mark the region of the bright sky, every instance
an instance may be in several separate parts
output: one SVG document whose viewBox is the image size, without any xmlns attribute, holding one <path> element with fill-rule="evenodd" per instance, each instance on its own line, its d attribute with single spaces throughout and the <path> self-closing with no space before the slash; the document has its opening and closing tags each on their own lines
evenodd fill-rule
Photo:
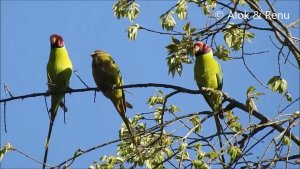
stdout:
<svg viewBox="0 0 300 169">
<path fill-rule="evenodd" d="M 114 17 L 112 7 L 114 1 L 1 1 L 1 99 L 7 97 L 3 91 L 3 84 L 7 83 L 10 90 L 14 96 L 46 91 L 46 66 L 50 52 L 49 35 L 56 33 L 63 36 L 67 50 L 73 63 L 73 67 L 88 86 L 95 87 L 91 72 L 91 60 L 90 53 L 98 48 L 108 51 L 119 65 L 125 84 L 145 83 L 149 82 L 171 84 L 197 90 L 193 77 L 193 65 L 184 65 L 183 74 L 174 78 L 168 75 L 168 70 L 166 60 L 167 52 L 164 47 L 169 44 L 171 40 L 170 36 L 155 34 L 139 30 L 137 40 L 133 42 L 128 41 L 126 30 L 131 23 L 126 19 L 119 20 Z M 118 138 L 118 132 L 122 121 L 111 102 L 100 93 L 97 94 L 96 103 L 93 102 L 94 96 L 93 92 L 66 94 L 66 100 L 69 111 L 66 116 L 67 125 L 63 124 L 63 112 L 59 110 L 55 123 L 49 148 L 48 163 L 57 164 L 71 157 L 78 148 L 86 149 Z M 44 150 L 44 145 L 49 121 L 43 96 L 22 100 L 18 100 L 7 103 L 6 116 L 8 134 L 4 132 L 3 113 L 3 104 L 1 104 L 1 146 L 8 142 L 18 149 L 42 161 Z M 243 65 L 241 60 L 220 61 L 223 70 L 224 78 L 223 90 L 241 102 L 245 102 L 247 88 L 252 85 L 256 86 L 258 91 L 265 93 L 257 104 L 259 110 L 271 118 L 276 116 L 278 109 L 280 110 L 289 103 L 279 95 L 270 92 L 253 79 Z M 259 79 L 265 83 L 274 75 L 278 75 L 277 58 L 278 53 L 270 41 L 269 33 L 256 33 L 256 39 L 246 45 L 246 52 L 270 51 L 260 55 L 253 55 L 246 58 L 249 67 Z M 138 1 L 141 13 L 135 22 L 147 28 L 161 31 L 159 16 L 173 6 L 176 2 Z M 151 111 L 146 103 L 147 99 L 156 92 L 156 88 L 135 88 L 128 89 L 127 100 L 134 105 L 134 109 L 128 111 L 128 116 L 132 118 L 134 114 Z M 170 103 L 177 105 L 181 110 L 180 114 L 210 110 L 200 95 L 179 94 L 170 99 Z M 299 97 L 299 71 L 289 64 L 283 64 L 283 58 L 281 58 L 282 75 L 288 83 L 288 90 L 292 95 L 294 99 Z M 8 153 L 0 164 L 4 168 L 40 168 L 40 164 L 28 159 L 18 153 Z M 86 168 L 103 155 L 112 155 L 116 153 L 116 144 L 89 153 L 76 160 L 71 168 L 81 167 Z M 290 19 L 284 20 L 285 23 L 289 23 L 299 18 L 299 1 L 290 1 L 281 6 L 278 11 L 289 13 Z M 189 21 L 195 26 L 203 27 L 206 22 L 206 18 L 201 10 L 194 6 L 189 6 Z M 69 85 L 73 88 L 85 88 L 74 74 Z M 206 123 L 203 129 L 203 133 L 212 133 L 216 130 L 205 130 L 205 128 L 214 128 L 214 123 Z M 300 109 L 296 104 L 287 109 L 286 113 L 292 113 Z M 249 119 L 238 110 L 236 114 L 247 123 Z M 299 33 L 295 28 L 293 32 L 295 37 L 299 37 Z M 220 35 L 217 42 L 225 45 Z M 177 26 L 175 30 L 182 31 L 181 26 Z M 295 63 L 293 56 L 289 56 L 290 60 Z M 162 89 L 166 95 L 170 90 Z M 232 56 L 238 57 L 241 53 L 236 53 Z M 180 20 L 177 24 L 181 25 L 185 23 Z M 47 97 L 48 106 L 51 100 Z M 281 108 L 277 107 L 281 102 Z"/>
</svg>

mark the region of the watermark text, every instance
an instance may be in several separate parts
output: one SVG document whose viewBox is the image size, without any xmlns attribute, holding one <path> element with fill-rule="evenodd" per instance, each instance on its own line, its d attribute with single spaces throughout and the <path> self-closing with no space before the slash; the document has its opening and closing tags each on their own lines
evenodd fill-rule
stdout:
<svg viewBox="0 0 300 169">
<path fill-rule="evenodd" d="M 290 18 L 290 13 L 286 12 L 280 12 L 274 13 L 270 11 L 266 11 L 263 14 L 257 11 L 250 13 L 246 11 L 242 12 L 234 12 L 230 11 L 227 16 L 228 19 L 244 20 L 255 19 L 269 19 L 273 20 L 277 19 L 284 20 L 289 20 Z M 221 11 L 216 11 L 214 15 L 216 18 L 220 19 L 224 17 L 225 16 L 223 12 Z"/>
</svg>

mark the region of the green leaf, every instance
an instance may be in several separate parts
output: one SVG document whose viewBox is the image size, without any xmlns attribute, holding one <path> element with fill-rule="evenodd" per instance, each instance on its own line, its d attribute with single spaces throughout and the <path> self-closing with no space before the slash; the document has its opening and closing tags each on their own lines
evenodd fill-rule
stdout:
<svg viewBox="0 0 300 169">
<path fill-rule="evenodd" d="M 225 46 L 220 45 L 216 47 L 216 51 L 214 53 L 216 57 L 217 55 L 217 58 L 225 61 L 230 60 L 231 60 L 229 56 L 229 50 L 225 48 Z"/>
<path fill-rule="evenodd" d="M 128 39 L 133 41 L 134 40 L 136 39 L 138 30 L 140 27 L 138 24 L 134 24 L 134 25 L 129 26 L 128 31 Z"/>
<path fill-rule="evenodd" d="M 247 94 L 246 92 L 247 96 L 246 105 L 248 107 L 250 115 L 251 113 L 252 115 L 253 110 L 256 110 L 257 112 L 257 107 L 254 101 L 254 100 L 258 100 L 256 101 L 260 100 L 258 99 L 260 95 L 261 96 L 265 94 L 264 93 L 256 92 L 256 88 L 254 86 L 250 86 L 247 90 Z"/>
<path fill-rule="evenodd" d="M 196 126 L 195 131 L 195 132 L 199 132 L 201 129 L 201 121 L 199 116 L 195 115 L 196 116 L 193 116 L 188 120 L 191 121 L 194 126 L 195 128 Z"/>
<path fill-rule="evenodd" d="M 10 151 L 14 150 L 14 149 L 10 143 L 6 143 L 2 148 L 0 151 L 0 161 L 3 159 L 4 155 Z"/>
<path fill-rule="evenodd" d="M 243 38 L 244 38 L 249 42 L 251 42 L 251 38 L 254 38 L 255 36 L 256 35 L 252 33 L 240 28 L 236 25 L 232 23 L 229 23 L 226 30 L 224 32 L 224 39 L 226 43 L 233 51 L 237 51 L 240 50 L 241 46 L 243 42 Z"/>
<path fill-rule="evenodd" d="M 287 145 L 290 146 L 291 145 L 291 141 L 289 137 L 285 136 L 284 136 L 282 141 L 283 145 Z"/>
<path fill-rule="evenodd" d="M 252 98 L 256 100 L 259 100 L 258 97 L 266 94 L 260 92 L 256 92 L 256 88 L 254 86 L 250 86 L 247 90 L 247 98 Z"/>
<path fill-rule="evenodd" d="M 126 12 L 127 14 L 126 10 L 126 6 L 127 4 L 126 0 L 119 0 L 113 5 L 114 15 L 119 19 L 123 17 L 126 17 Z"/>
<path fill-rule="evenodd" d="M 255 37 L 255 34 L 254 34 L 250 32 L 246 31 L 245 34 L 245 39 L 249 42 L 251 42 L 251 39 Z"/>
<path fill-rule="evenodd" d="M 167 148 L 165 148 L 164 151 L 166 152 L 167 156 L 167 157 L 171 157 L 173 155 L 173 151 Z"/>
<path fill-rule="evenodd" d="M 287 101 L 291 102 L 292 101 L 292 97 L 291 94 L 287 93 L 286 92 L 285 96 L 287 100 Z"/>
<path fill-rule="evenodd" d="M 197 153 L 197 157 L 199 160 L 203 160 L 206 154 L 206 153 L 202 151 L 198 151 Z"/>
<path fill-rule="evenodd" d="M 152 96 L 147 100 L 147 104 L 151 107 L 150 108 L 158 104 L 163 104 L 165 98 L 162 91 L 160 90 L 158 91 Z"/>
<path fill-rule="evenodd" d="M 176 3 L 175 11 L 179 19 L 183 20 L 186 19 L 187 15 L 187 1 L 185 0 L 178 0 L 177 5 Z"/>
<path fill-rule="evenodd" d="M 203 11 L 206 16 L 211 15 L 210 8 L 208 5 L 203 5 L 202 8 Z"/>
<path fill-rule="evenodd" d="M 251 96 L 249 95 L 254 92 L 256 89 L 254 86 L 250 86 L 247 90 L 247 96 Z"/>
<path fill-rule="evenodd" d="M 282 94 L 283 93 L 285 93 L 287 89 L 287 83 L 284 79 L 279 76 L 275 76 L 273 77 L 268 81 L 268 85 L 271 90 Z"/>
<path fill-rule="evenodd" d="M 154 118 L 159 124 L 161 122 L 162 110 L 164 108 L 160 107 L 157 107 L 154 112 Z"/>
<path fill-rule="evenodd" d="M 189 153 L 185 151 L 186 152 L 183 152 L 179 154 L 177 154 L 179 155 L 174 158 L 180 159 L 184 160 L 182 161 L 189 160 L 190 160 Z"/>
<path fill-rule="evenodd" d="M 190 31 L 191 27 L 190 29 L 190 22 L 189 22 L 183 26 L 183 30 L 186 32 Z"/>
<path fill-rule="evenodd" d="M 195 27 L 191 27 L 191 26 L 190 22 L 188 22 L 184 25 L 183 25 L 182 29 L 184 30 L 186 34 L 185 37 L 185 38 L 190 39 L 192 39 L 192 36 L 191 38 L 193 32 L 194 33 L 197 29 Z"/>
<path fill-rule="evenodd" d="M 239 147 L 233 146 L 229 146 L 231 147 L 227 150 L 227 154 L 229 154 L 230 158 L 230 162 L 233 162 L 237 157 L 241 156 L 242 152 L 241 149 L 237 148 Z"/>
<path fill-rule="evenodd" d="M 180 110 L 177 106 L 173 105 L 170 105 L 169 109 L 167 110 L 171 113 L 174 113 L 180 111 Z"/>
<path fill-rule="evenodd" d="M 163 29 L 165 29 L 168 31 L 174 30 L 173 29 L 176 24 L 176 23 L 172 15 L 175 13 L 171 11 L 167 13 L 160 16 L 160 21 Z"/>
<path fill-rule="evenodd" d="M 251 115 L 253 114 L 251 113 L 255 110 L 256 112 L 258 110 L 256 105 L 253 99 L 249 98 L 251 99 L 247 99 L 246 102 L 246 106 L 248 107 L 248 111 L 250 114 Z"/>
<path fill-rule="evenodd" d="M 208 155 L 211 160 L 215 159 L 219 157 L 219 154 L 218 153 L 214 151 L 210 151 L 208 154 Z"/>
<path fill-rule="evenodd" d="M 136 19 L 139 13 L 139 5 L 134 1 L 130 1 L 129 4 L 130 4 L 128 8 L 127 15 L 128 19 L 132 22 L 135 18 Z"/>
<path fill-rule="evenodd" d="M 238 132 L 242 131 L 242 127 L 238 120 L 239 120 L 239 118 L 235 116 L 234 117 L 234 112 L 232 111 L 228 111 L 225 113 L 225 117 L 227 120 L 227 125 L 229 126 L 230 130 L 235 131 L 233 132 Z"/>
<path fill-rule="evenodd" d="M 196 151 L 200 151 L 202 146 L 200 142 L 196 142 L 198 143 L 194 144 L 194 147 Z"/>
<path fill-rule="evenodd" d="M 122 18 L 127 18 L 132 22 L 138 16 L 139 12 L 139 5 L 134 1 L 122 0 L 118 0 L 113 6 L 114 15 L 119 19 Z"/>
<path fill-rule="evenodd" d="M 202 1 L 196 2 L 198 5 L 199 6 L 201 6 L 203 11 L 205 15 L 210 16 L 211 14 L 211 10 L 215 8 L 216 6 L 216 2 L 211 0 L 207 0 L 207 1 L 204 2 L 206 3 L 202 3 Z"/>
<path fill-rule="evenodd" d="M 166 47 L 168 51 L 167 63 L 169 68 L 169 74 L 171 73 L 173 77 L 174 77 L 176 73 L 180 75 L 180 77 L 183 69 L 183 63 L 188 64 L 192 63 L 190 56 L 192 56 L 193 50 L 193 42 L 191 38 L 184 36 L 181 41 L 176 38 L 177 37 L 172 37 L 172 43 L 166 46 Z"/>
<path fill-rule="evenodd" d="M 122 157 L 114 156 L 103 156 L 99 159 L 103 162 L 102 163 L 96 164 L 96 168 L 107 169 L 120 168 L 124 168 L 123 165 L 124 159 Z"/>
<path fill-rule="evenodd" d="M 172 37 L 172 42 L 177 45 L 180 45 L 181 41 L 180 43 L 180 40 L 176 39 L 176 37 L 172 36 L 171 39 Z"/>
<path fill-rule="evenodd" d="M 204 161 L 198 160 L 193 160 L 192 162 L 192 166 L 196 169 L 210 169 L 208 165 L 204 163 L 202 162 Z"/>
<path fill-rule="evenodd" d="M 186 142 L 182 142 L 179 146 L 178 151 L 181 152 L 185 151 L 186 147 L 187 149 L 188 144 Z"/>
</svg>

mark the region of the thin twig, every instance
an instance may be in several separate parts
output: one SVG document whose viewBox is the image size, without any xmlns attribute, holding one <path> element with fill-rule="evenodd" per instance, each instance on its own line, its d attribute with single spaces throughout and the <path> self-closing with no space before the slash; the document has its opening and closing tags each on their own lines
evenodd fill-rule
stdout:
<svg viewBox="0 0 300 169">
<path fill-rule="evenodd" d="M 71 161 L 73 161 L 79 157 L 91 151 L 104 147 L 108 145 L 116 143 L 122 140 L 119 139 L 118 139 L 105 143 L 95 146 L 86 150 L 82 151 L 75 156 L 71 157 L 57 165 L 51 168 L 59 168 Z"/>
<path fill-rule="evenodd" d="M 81 82 L 82 83 L 83 83 L 86 88 L 90 88 L 89 87 L 82 79 L 77 73 L 77 70 L 74 70 L 73 72 L 76 76 Z"/>
<path fill-rule="evenodd" d="M 11 96 L 9 97 L 13 97 L 13 96 L 10 91 L 8 86 L 7 83 L 4 83 L 4 88 L 5 94 Z"/>
<path fill-rule="evenodd" d="M 17 149 L 13 148 L 13 151 L 17 152 L 32 160 L 40 164 L 44 165 L 48 167 L 53 167 L 51 165 L 47 164 L 44 163 L 29 155 Z"/>
<path fill-rule="evenodd" d="M 4 102 L 4 127 L 5 133 L 7 133 L 7 129 L 6 116 L 6 102 Z"/>
</svg>

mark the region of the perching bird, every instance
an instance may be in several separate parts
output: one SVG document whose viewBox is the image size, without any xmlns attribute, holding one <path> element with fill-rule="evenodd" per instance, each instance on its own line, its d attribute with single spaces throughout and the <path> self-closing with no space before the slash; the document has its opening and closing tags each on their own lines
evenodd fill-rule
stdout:
<svg viewBox="0 0 300 169">
<path fill-rule="evenodd" d="M 202 42 L 196 42 L 194 45 L 194 49 L 196 60 L 196 62 L 194 68 L 194 75 L 195 81 L 196 81 L 199 88 L 204 87 L 219 90 L 221 90 L 223 85 L 223 80 L 221 67 L 219 63 L 214 59 L 213 54 L 211 47 L 206 44 Z M 220 110 L 221 106 L 220 104 L 218 105 L 215 104 L 208 94 L 203 95 L 208 105 L 213 109 L 211 110 L 216 111 Z"/>
<path fill-rule="evenodd" d="M 110 54 L 102 50 L 96 50 L 91 54 L 92 60 L 92 71 L 93 77 L 98 89 L 108 98 L 111 100 L 115 107 L 125 124 L 131 137 L 133 137 L 130 127 L 129 123 L 130 123 L 126 116 L 126 107 L 128 108 L 132 108 L 132 105 L 125 100 L 125 96 L 124 91 L 123 89 L 114 89 L 114 87 L 118 87 L 123 85 L 121 73 L 118 66 L 112 58 Z"/>
<path fill-rule="evenodd" d="M 72 64 L 67 51 L 64 45 L 64 43 L 63 39 L 60 35 L 54 34 L 50 36 L 50 41 L 51 47 L 49 59 L 47 66 L 47 72 L 48 86 L 49 92 L 65 92 L 69 87 L 69 83 L 72 72 Z M 45 164 L 47 161 L 48 148 L 52 130 L 57 111 L 58 111 L 58 107 L 63 104 L 62 98 L 63 100 L 64 94 L 62 93 L 58 93 L 56 94 L 51 94 L 51 107 L 49 111 L 50 119 L 48 134 L 46 141 L 45 147 L 44 162 L 43 168 L 45 168 Z"/>
<path fill-rule="evenodd" d="M 197 84 L 199 88 L 205 87 L 217 90 L 221 90 L 223 85 L 223 77 L 221 67 L 219 63 L 214 59 L 213 54 L 211 47 L 206 44 L 202 42 L 196 42 L 194 45 L 194 49 L 196 60 L 196 62 L 194 68 L 194 77 Z M 215 97 L 211 95 L 215 94 L 213 92 L 209 92 L 207 93 L 203 93 L 204 98 L 215 114 L 216 111 L 221 111 L 218 113 L 222 113 L 221 110 L 221 105 L 218 100 L 216 101 Z M 220 121 L 218 115 L 214 115 L 215 120 L 218 134 L 220 133 L 221 127 Z M 219 138 L 220 142 L 220 146 L 222 147 L 222 144 L 220 136 Z"/>
</svg>

